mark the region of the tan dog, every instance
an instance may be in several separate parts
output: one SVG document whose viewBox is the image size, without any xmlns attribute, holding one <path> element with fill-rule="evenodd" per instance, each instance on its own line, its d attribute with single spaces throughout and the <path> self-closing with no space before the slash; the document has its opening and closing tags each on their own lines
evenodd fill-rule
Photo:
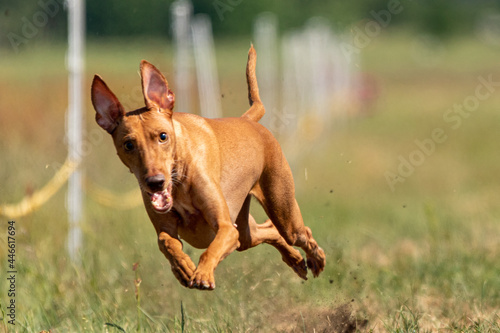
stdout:
<svg viewBox="0 0 500 333">
<path fill-rule="evenodd" d="M 117 152 L 121 160 L 137 178 L 147 212 L 157 232 L 159 248 L 170 262 L 173 273 L 182 285 L 192 288 L 215 289 L 214 271 L 220 261 L 235 250 L 242 251 L 264 242 L 272 245 L 280 251 L 283 259 L 301 278 L 306 279 L 307 271 L 306 264 L 299 251 L 291 246 L 298 246 L 306 252 L 307 265 L 316 278 L 325 267 L 325 254 L 313 238 L 310 229 L 304 225 L 300 210 L 294 196 L 294 184 L 291 171 L 277 141 L 268 130 L 258 123 L 265 111 L 259 96 L 255 73 L 256 53 L 252 46 L 249 51 L 247 67 L 247 79 L 250 108 L 241 118 L 208 119 L 192 114 L 173 112 L 175 98 L 164 76 L 151 64 L 143 60 L 140 67 L 142 86 L 146 107 L 126 112 L 116 97 L 97 74 L 94 78 L 91 91 L 97 123 L 112 136 Z M 257 224 L 249 212 L 252 195 L 260 202 L 270 219 L 262 224 Z M 181 238 L 196 248 L 206 248 L 200 259 L 197 267 L 182 250 Z"/>
</svg>

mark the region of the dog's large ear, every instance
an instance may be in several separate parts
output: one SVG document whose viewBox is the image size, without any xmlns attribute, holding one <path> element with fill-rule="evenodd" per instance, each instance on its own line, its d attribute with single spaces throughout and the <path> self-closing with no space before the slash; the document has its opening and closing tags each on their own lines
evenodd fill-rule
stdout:
<svg viewBox="0 0 500 333">
<path fill-rule="evenodd" d="M 97 123 L 110 134 L 114 131 L 118 124 L 119 120 L 125 113 L 121 104 L 112 91 L 107 86 L 99 75 L 95 75 L 92 83 L 91 92 L 91 98 L 96 114 L 95 118 Z"/>
<path fill-rule="evenodd" d="M 175 99 L 174 93 L 168 88 L 168 82 L 159 70 L 149 62 L 142 60 L 141 63 L 140 70 L 142 81 L 143 94 L 147 108 L 156 108 L 171 113 L 174 107 Z"/>
</svg>

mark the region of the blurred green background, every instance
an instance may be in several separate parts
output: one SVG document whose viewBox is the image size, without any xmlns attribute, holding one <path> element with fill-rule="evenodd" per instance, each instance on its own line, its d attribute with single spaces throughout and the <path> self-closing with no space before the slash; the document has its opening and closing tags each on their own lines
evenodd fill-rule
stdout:
<svg viewBox="0 0 500 333">
<path fill-rule="evenodd" d="M 320 16 L 330 21 L 335 29 L 346 29 L 355 21 L 365 18 L 370 11 L 385 8 L 390 4 L 400 4 L 405 8 L 404 12 L 393 20 L 394 29 L 403 27 L 417 31 L 445 36 L 470 32 L 484 13 L 500 10 L 500 2 L 492 0 L 461 0 L 457 1 L 447 0 L 434 1 L 428 0 L 415 1 L 409 0 L 390 1 L 384 0 L 332 1 L 308 0 L 279 0 L 270 2 L 263 0 L 248 1 L 240 0 L 193 0 L 194 13 L 207 13 L 212 19 L 213 27 L 216 37 L 235 36 L 247 36 L 250 30 L 255 16 L 264 11 L 271 11 L 278 15 L 282 31 L 301 27 L 310 16 Z M 104 1 L 89 0 L 86 7 L 87 13 L 86 23 L 89 38 L 97 38 L 107 36 L 119 37 L 142 36 L 167 37 L 171 29 L 169 7 L 173 1 L 152 0 L 142 3 L 131 0 L 116 0 Z M 30 18 L 45 4 L 51 3 L 51 0 L 29 1 L 3 0 L 0 6 L 2 17 L 0 24 L 0 31 L 18 31 L 20 19 L 24 16 Z M 50 20 L 50 24 L 43 32 L 45 38 L 65 38 L 65 27 L 67 23 L 64 15 L 57 15 Z M 52 0 L 60 5 L 63 0 Z M 1 42 L 6 43 L 4 34 Z"/>
<path fill-rule="evenodd" d="M 245 252 L 231 254 L 216 270 L 217 289 L 212 292 L 191 291 L 180 286 L 157 247 L 156 234 L 142 206 L 125 207 L 119 201 L 111 208 L 99 202 L 90 190 L 92 183 L 118 194 L 138 190 L 135 179 L 120 162 L 109 137 L 95 123 L 89 96 L 85 110 L 85 141 L 91 142 L 84 161 L 87 189 L 85 200 L 84 243 L 81 266 L 71 263 L 66 252 L 67 227 L 65 187 L 37 211 L 16 219 L 17 312 L 15 328 L 6 318 L 7 292 L 7 224 L 9 216 L 0 217 L 0 332 L 137 332 L 436 332 L 500 332 L 500 184 L 499 173 L 500 111 L 500 6 L 498 1 L 399 1 L 404 9 L 364 48 L 354 66 L 375 93 L 369 105 L 335 123 L 321 137 L 298 147 L 284 145 L 285 155 L 291 156 L 299 203 L 306 223 L 327 255 L 327 267 L 320 277 L 303 282 L 282 262 L 278 252 L 265 244 Z M 16 203 L 48 183 L 66 158 L 65 122 L 67 104 L 66 13 L 61 7 L 34 36 L 15 48 L 9 39 L 9 32 L 23 37 L 23 26 L 50 1 L 2 1 L 0 5 L 0 157 L 0 204 Z M 138 72 L 140 59 L 147 59 L 160 68 L 170 82 L 174 75 L 169 1 L 87 1 L 86 92 L 95 73 L 99 73 L 120 99 L 134 108 L 142 105 Z M 212 19 L 224 115 L 239 116 L 248 106 L 244 72 L 254 17 L 265 10 L 277 14 L 281 36 L 303 27 L 310 17 L 323 16 L 334 30 L 355 44 L 356 28 L 373 18 L 371 12 L 386 9 L 395 1 L 193 1 L 195 13 L 208 13 Z M 435 129 L 442 129 L 446 137 L 417 167 L 391 190 L 388 173 L 398 174 L 402 161 L 423 150 L 417 143 L 431 138 Z M 460 119 L 459 127 L 444 116 L 478 94 L 491 92 Z M 186 245 L 185 250 L 196 263 L 201 252 Z M 298 128 L 297 137 L 307 137 L 307 128 Z M 254 205 L 254 212 L 261 222 L 265 215 Z M 226 8 L 222 20 L 216 8 Z M 492 81 L 487 91 L 481 80 Z"/>
</svg>

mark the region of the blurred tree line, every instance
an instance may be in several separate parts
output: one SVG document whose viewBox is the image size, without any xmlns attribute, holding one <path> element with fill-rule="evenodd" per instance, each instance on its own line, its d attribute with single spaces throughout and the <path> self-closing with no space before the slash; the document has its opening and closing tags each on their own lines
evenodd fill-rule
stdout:
<svg viewBox="0 0 500 333">
<path fill-rule="evenodd" d="M 256 15 L 265 11 L 274 12 L 278 18 L 281 31 L 301 27 L 307 19 L 313 16 L 320 16 L 330 21 L 333 29 L 344 30 L 363 19 L 373 19 L 377 15 L 386 21 L 390 27 L 403 27 L 441 36 L 468 33 L 472 31 L 479 18 L 483 13 L 500 12 L 500 1 L 496 0 L 361 0 L 349 1 L 335 0 L 329 1 L 315 0 L 193 0 L 194 14 L 206 12 L 212 19 L 213 29 L 216 37 L 247 35 L 251 33 L 253 21 Z M 126 0 L 86 0 L 86 14 L 87 34 L 89 38 L 143 36 L 169 36 L 171 27 L 170 0 L 150 0 L 146 1 Z M 62 39 L 66 37 L 67 16 L 64 7 L 64 0 L 0 0 L 0 19 L 1 44 L 11 44 L 15 42 L 22 44 L 23 40 L 41 36 L 45 38 L 58 38 Z M 389 17 L 383 15 L 391 12 L 391 8 L 399 9 Z"/>
</svg>

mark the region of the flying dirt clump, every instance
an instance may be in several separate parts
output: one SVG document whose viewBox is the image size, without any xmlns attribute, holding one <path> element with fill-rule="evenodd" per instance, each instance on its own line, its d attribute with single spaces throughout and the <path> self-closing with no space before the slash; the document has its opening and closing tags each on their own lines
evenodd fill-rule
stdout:
<svg viewBox="0 0 500 333">
<path fill-rule="evenodd" d="M 290 312 L 278 316 L 274 329 L 288 333 L 297 332 L 304 332 L 304 328 L 306 332 L 318 332 L 353 333 L 367 325 L 368 321 L 357 317 L 349 301 L 333 309 L 327 308 L 310 308 L 299 310 L 295 309 Z"/>
</svg>

